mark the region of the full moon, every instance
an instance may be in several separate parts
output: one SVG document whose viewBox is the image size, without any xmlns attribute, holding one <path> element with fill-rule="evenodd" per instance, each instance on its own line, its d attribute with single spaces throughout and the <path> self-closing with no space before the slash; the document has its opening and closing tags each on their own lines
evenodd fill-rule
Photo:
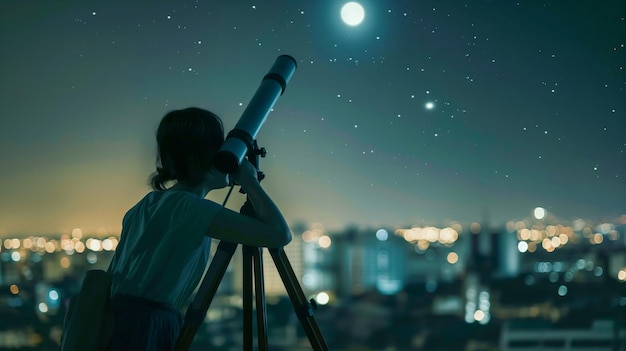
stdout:
<svg viewBox="0 0 626 351">
<path fill-rule="evenodd" d="M 342 7 L 341 12 L 341 16 L 343 21 L 347 24 L 351 26 L 355 26 L 359 24 L 363 21 L 365 14 L 363 7 L 359 3 L 355 2 L 348 2 Z"/>
</svg>

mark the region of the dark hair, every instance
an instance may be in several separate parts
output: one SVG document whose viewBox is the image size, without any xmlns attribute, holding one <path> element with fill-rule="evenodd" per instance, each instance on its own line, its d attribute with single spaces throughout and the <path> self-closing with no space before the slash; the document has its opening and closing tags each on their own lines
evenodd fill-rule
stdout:
<svg viewBox="0 0 626 351">
<path fill-rule="evenodd" d="M 204 174 L 210 169 L 213 157 L 224 142 L 224 133 L 222 121 L 217 115 L 205 109 L 192 107 L 184 109 L 170 111 L 162 119 L 156 132 L 157 150 L 156 172 L 150 176 L 150 184 L 155 191 L 167 190 L 166 183 L 173 180 L 192 186 L 198 185 L 203 179 Z"/>
</svg>

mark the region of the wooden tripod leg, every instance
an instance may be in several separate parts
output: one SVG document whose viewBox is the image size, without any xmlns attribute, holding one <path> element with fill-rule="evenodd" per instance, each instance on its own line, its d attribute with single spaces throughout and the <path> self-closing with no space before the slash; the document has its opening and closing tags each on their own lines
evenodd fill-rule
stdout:
<svg viewBox="0 0 626 351">
<path fill-rule="evenodd" d="M 262 248 L 243 246 L 243 287 L 244 339 L 244 350 L 249 351 L 253 350 L 253 314 L 254 312 L 252 296 L 254 291 L 256 311 L 257 335 L 258 347 L 259 351 L 264 351 L 268 350 L 267 324 L 266 315 L 266 307 L 264 285 L 263 265 L 262 258 Z"/>
<path fill-rule="evenodd" d="M 203 322 L 209 307 L 233 255 L 237 247 L 237 244 L 221 241 L 218 246 L 217 250 L 205 275 L 194 300 L 187 310 L 185 317 L 183 326 L 176 343 L 175 351 L 184 351 L 188 350 L 198 329 Z"/>
<path fill-rule="evenodd" d="M 253 247 L 244 246 L 242 247 L 243 265 L 242 269 L 243 271 L 243 283 L 242 281 L 243 296 L 243 351 L 253 351 L 253 306 L 252 302 L 253 288 L 252 282 L 253 278 L 252 263 Z"/>
<path fill-rule="evenodd" d="M 268 351 L 267 321 L 266 316 L 267 315 L 265 294 L 264 285 L 264 276 L 262 256 L 263 248 L 257 247 L 254 252 L 254 260 L 255 288 L 256 308 L 259 351 Z"/>
</svg>

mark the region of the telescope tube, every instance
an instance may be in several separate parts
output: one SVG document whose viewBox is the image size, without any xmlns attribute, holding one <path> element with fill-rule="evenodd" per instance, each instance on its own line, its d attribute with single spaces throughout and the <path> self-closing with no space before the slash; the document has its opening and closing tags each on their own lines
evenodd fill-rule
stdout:
<svg viewBox="0 0 626 351">
<path fill-rule="evenodd" d="M 230 131 L 222 146 L 215 156 L 213 162 L 216 168 L 223 173 L 232 173 L 237 170 L 246 154 L 253 148 L 253 143 L 260 129 L 278 98 L 285 90 L 287 84 L 295 71 L 297 64 L 294 58 L 288 55 L 281 55 L 276 60 L 270 70 L 264 77 L 259 87 L 237 123 L 232 131 Z"/>
</svg>

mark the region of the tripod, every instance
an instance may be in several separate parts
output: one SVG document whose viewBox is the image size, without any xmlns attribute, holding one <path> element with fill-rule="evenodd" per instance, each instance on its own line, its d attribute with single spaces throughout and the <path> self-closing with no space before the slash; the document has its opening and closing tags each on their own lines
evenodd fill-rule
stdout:
<svg viewBox="0 0 626 351">
<path fill-rule="evenodd" d="M 266 310 L 262 259 L 263 247 L 251 247 L 243 245 L 242 249 L 243 257 L 243 268 L 244 350 L 253 350 L 253 305 L 252 301 L 253 289 L 252 281 L 254 278 L 254 293 L 256 305 L 256 311 L 258 346 L 260 351 L 268 350 Z M 186 312 L 183 326 L 176 344 L 175 351 L 187 351 L 198 329 L 201 325 L 238 244 L 221 241 L 197 292 L 196 296 Z M 317 307 L 314 300 L 307 301 L 290 264 L 283 248 L 268 249 L 274 262 L 294 308 L 296 315 L 305 331 L 313 350 L 329 350 L 323 338 L 313 315 L 313 309 Z M 266 152 L 264 148 L 259 149 L 255 140 L 252 148 L 250 148 L 247 156 L 250 161 L 257 169 L 257 175 L 260 182 L 264 177 L 263 173 L 259 171 L 258 162 L 259 156 L 265 157 Z M 250 216 L 255 216 L 254 210 L 247 198 L 241 209 L 241 213 Z"/>
</svg>

